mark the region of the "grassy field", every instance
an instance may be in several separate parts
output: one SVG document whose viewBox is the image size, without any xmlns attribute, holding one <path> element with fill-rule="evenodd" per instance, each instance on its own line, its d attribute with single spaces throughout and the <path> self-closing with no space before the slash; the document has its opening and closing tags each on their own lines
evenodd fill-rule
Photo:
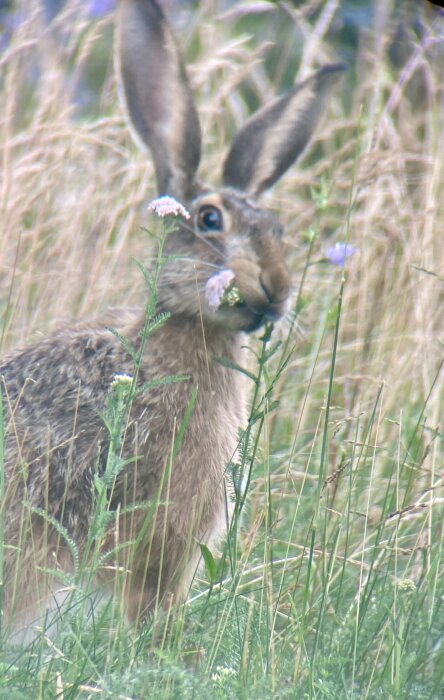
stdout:
<svg viewBox="0 0 444 700">
<path fill-rule="evenodd" d="M 230 11 L 209 0 L 188 12 L 183 5 L 175 20 L 198 97 L 206 150 L 201 176 L 210 182 L 236 126 L 257 106 L 320 63 L 343 60 L 350 66 L 310 150 L 264 200 L 283 222 L 294 287 L 293 313 L 270 336 L 250 338 L 252 383 L 251 427 L 243 436 L 242 458 L 251 476 L 241 526 L 234 531 L 224 552 L 213 554 L 195 580 L 187 604 L 168 611 L 159 610 L 140 630 L 128 626 L 115 599 L 85 619 L 86 598 L 77 590 L 55 636 L 41 635 L 25 645 L 3 641 L 0 654 L 0 696 L 11 700 L 92 698 L 206 698 L 432 699 L 444 697 L 444 568 L 443 564 L 444 394 L 444 16 L 429 3 L 309 1 L 296 8 L 290 3 L 236 3 Z M 118 105 L 111 57 L 112 13 L 96 19 L 82 14 L 74 1 L 47 27 L 35 2 L 22 2 L 23 15 L 0 53 L 0 335 L 2 352 L 37 339 L 65 321 L 93 317 L 112 307 L 146 304 L 146 285 L 133 259 L 147 263 L 152 255 L 150 237 L 139 227 L 152 225 L 145 206 L 155 194 L 152 164 L 134 148 Z M 331 261 L 331 246 L 347 240 L 354 250 L 342 267 Z"/>
</svg>

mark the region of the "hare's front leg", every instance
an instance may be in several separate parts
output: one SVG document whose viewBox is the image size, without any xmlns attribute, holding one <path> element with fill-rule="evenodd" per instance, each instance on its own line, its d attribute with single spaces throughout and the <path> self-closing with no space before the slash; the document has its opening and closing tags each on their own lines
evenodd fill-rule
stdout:
<svg viewBox="0 0 444 700">
<path fill-rule="evenodd" d="M 155 571 L 151 570 L 148 576 L 138 573 L 131 577 L 126 589 L 124 601 L 126 614 L 129 622 L 142 622 L 147 614 L 160 604 L 167 610 L 175 603 L 179 603 L 186 599 L 188 593 L 200 559 L 200 551 L 196 549 L 175 582 L 169 582 L 165 575 L 163 577 L 160 570 Z"/>
<path fill-rule="evenodd" d="M 127 616 L 130 621 L 142 620 L 145 614 L 160 604 L 167 608 L 173 603 L 181 602 L 186 599 L 201 558 L 199 543 L 204 543 L 214 552 L 227 531 L 227 505 L 225 501 L 218 510 L 214 513 L 210 523 L 196 522 L 193 517 L 185 524 L 181 518 L 182 528 L 175 527 L 173 512 L 167 512 L 170 518 L 167 522 L 164 507 L 160 508 L 143 543 L 138 548 L 130 549 L 121 569 L 124 573 L 124 593 L 123 598 Z"/>
</svg>

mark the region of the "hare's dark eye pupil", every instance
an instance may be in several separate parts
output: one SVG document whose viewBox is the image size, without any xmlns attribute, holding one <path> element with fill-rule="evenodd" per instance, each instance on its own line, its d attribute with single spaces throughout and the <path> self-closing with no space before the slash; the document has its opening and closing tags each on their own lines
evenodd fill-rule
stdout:
<svg viewBox="0 0 444 700">
<path fill-rule="evenodd" d="M 205 205 L 199 210 L 198 217 L 198 226 L 201 230 L 213 232 L 222 231 L 223 226 L 222 215 L 221 211 L 217 207 L 210 205 Z"/>
</svg>

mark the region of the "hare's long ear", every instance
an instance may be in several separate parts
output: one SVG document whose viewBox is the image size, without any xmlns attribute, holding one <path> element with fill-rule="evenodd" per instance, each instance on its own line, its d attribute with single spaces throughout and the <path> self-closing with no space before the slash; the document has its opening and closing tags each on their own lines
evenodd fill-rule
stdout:
<svg viewBox="0 0 444 700">
<path fill-rule="evenodd" d="M 192 188 L 193 179 L 200 160 L 201 140 L 200 127 L 187 76 L 174 35 L 157 0 L 119 0 L 116 33 L 115 63 L 120 93 L 133 135 L 138 144 L 148 146 L 154 159 L 159 194 L 170 194 L 186 200 Z"/>
<path fill-rule="evenodd" d="M 337 78 L 343 70 L 343 65 L 335 64 L 325 66 L 309 78 L 255 113 L 238 132 L 226 160 L 223 171 L 223 181 L 225 185 L 231 186 L 253 195 L 259 194 L 274 184 L 298 157 L 308 143 L 324 110 L 328 95 Z"/>
</svg>

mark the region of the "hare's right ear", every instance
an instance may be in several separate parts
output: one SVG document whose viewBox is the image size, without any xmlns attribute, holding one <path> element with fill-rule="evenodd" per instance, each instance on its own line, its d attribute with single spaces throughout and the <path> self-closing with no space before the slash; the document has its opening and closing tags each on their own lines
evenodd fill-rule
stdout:
<svg viewBox="0 0 444 700">
<path fill-rule="evenodd" d="M 130 128 L 137 143 L 149 147 L 154 160 L 159 194 L 170 194 L 181 199 L 187 199 L 191 192 L 195 173 L 199 164 L 201 148 L 201 136 L 199 122 L 187 76 L 174 35 L 157 0 L 119 0 L 116 33 L 115 63 L 120 95 L 129 121 Z"/>
</svg>

